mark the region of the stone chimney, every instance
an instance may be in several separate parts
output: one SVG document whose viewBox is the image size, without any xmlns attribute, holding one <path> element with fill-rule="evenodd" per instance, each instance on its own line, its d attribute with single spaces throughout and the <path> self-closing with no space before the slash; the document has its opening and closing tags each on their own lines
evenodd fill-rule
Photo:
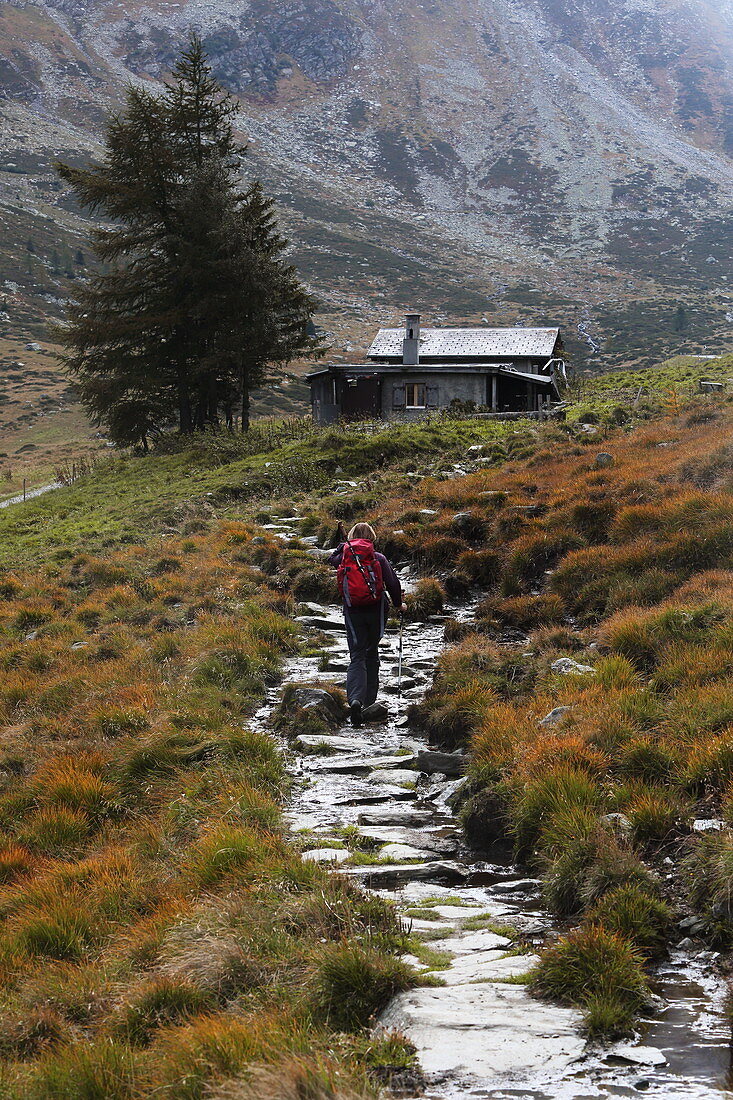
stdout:
<svg viewBox="0 0 733 1100">
<path fill-rule="evenodd" d="M 410 314 L 406 316 L 405 329 L 405 336 L 403 342 L 403 364 L 407 366 L 417 365 L 419 361 L 420 314 Z"/>
</svg>

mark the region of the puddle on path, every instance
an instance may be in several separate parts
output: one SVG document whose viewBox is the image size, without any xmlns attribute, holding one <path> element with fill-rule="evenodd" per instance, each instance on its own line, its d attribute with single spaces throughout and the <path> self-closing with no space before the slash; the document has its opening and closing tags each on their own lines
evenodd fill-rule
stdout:
<svg viewBox="0 0 733 1100">
<path fill-rule="evenodd" d="M 382 724 L 337 731 L 342 741 L 331 756 L 287 751 L 296 782 L 287 818 L 292 830 L 311 830 L 315 858 L 319 859 L 347 825 L 374 841 L 391 843 L 387 864 L 336 868 L 410 912 L 413 932 L 444 937 L 433 944 L 454 956 L 448 969 L 440 972 L 447 985 L 399 995 L 383 1015 L 384 1026 L 401 1029 L 416 1043 L 429 1083 L 425 1096 L 431 1100 L 569 1100 L 646 1095 L 662 1100 L 722 1100 L 733 1095 L 730 1036 L 723 1009 L 725 986 L 714 974 L 712 954 L 674 952 L 657 974 L 656 989 L 667 1007 L 641 1027 L 639 1041 L 586 1051 L 575 1011 L 533 1000 L 522 985 L 506 982 L 530 967 L 534 956 L 507 956 L 507 942 L 490 929 L 461 929 L 466 917 L 489 913 L 492 921 L 518 928 L 530 943 L 551 926 L 538 900 L 538 883 L 509 865 L 481 863 L 464 846 L 448 800 L 460 781 L 453 776 L 424 774 L 413 768 L 415 755 L 429 747 L 407 728 L 406 711 L 428 688 L 436 661 L 444 645 L 442 621 L 405 625 L 404 662 L 415 684 L 396 699 L 397 631 L 392 627 L 381 644 L 383 699 L 390 715 Z M 347 649 L 339 608 L 309 606 L 303 621 L 315 620 L 330 640 L 325 650 L 334 669 L 321 671 L 319 657 L 292 659 L 285 668 L 285 681 L 343 680 Z M 255 717 L 255 724 L 265 729 L 281 692 L 278 686 Z M 297 520 L 278 523 L 276 533 L 285 538 L 297 537 Z M 451 612 L 465 620 L 473 609 L 464 607 Z"/>
</svg>

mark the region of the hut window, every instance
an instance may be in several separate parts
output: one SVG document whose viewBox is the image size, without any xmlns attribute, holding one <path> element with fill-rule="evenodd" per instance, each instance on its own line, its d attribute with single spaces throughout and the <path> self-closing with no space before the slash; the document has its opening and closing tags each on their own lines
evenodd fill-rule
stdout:
<svg viewBox="0 0 733 1100">
<path fill-rule="evenodd" d="M 426 405 L 426 388 L 425 384 L 419 383 L 408 383 L 406 386 L 406 408 L 424 408 Z"/>
</svg>

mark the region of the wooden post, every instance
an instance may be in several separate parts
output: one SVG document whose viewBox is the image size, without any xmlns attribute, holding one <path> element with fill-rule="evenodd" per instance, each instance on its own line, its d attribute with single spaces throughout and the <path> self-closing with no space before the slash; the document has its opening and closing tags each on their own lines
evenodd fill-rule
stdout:
<svg viewBox="0 0 733 1100">
<path fill-rule="evenodd" d="M 23 478 L 23 500 L 25 503 L 26 499 L 26 480 L 27 479 Z"/>
<path fill-rule="evenodd" d="M 72 483 L 75 482 L 76 478 L 76 464 L 72 462 Z"/>
</svg>

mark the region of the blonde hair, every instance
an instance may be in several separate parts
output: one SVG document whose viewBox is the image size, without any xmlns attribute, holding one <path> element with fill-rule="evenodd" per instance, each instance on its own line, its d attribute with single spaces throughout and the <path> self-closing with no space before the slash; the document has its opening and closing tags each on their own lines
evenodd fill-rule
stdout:
<svg viewBox="0 0 733 1100">
<path fill-rule="evenodd" d="M 364 539 L 373 542 L 377 539 L 374 529 L 367 523 L 363 522 L 359 522 L 348 532 L 348 540 L 357 539 Z"/>
</svg>

